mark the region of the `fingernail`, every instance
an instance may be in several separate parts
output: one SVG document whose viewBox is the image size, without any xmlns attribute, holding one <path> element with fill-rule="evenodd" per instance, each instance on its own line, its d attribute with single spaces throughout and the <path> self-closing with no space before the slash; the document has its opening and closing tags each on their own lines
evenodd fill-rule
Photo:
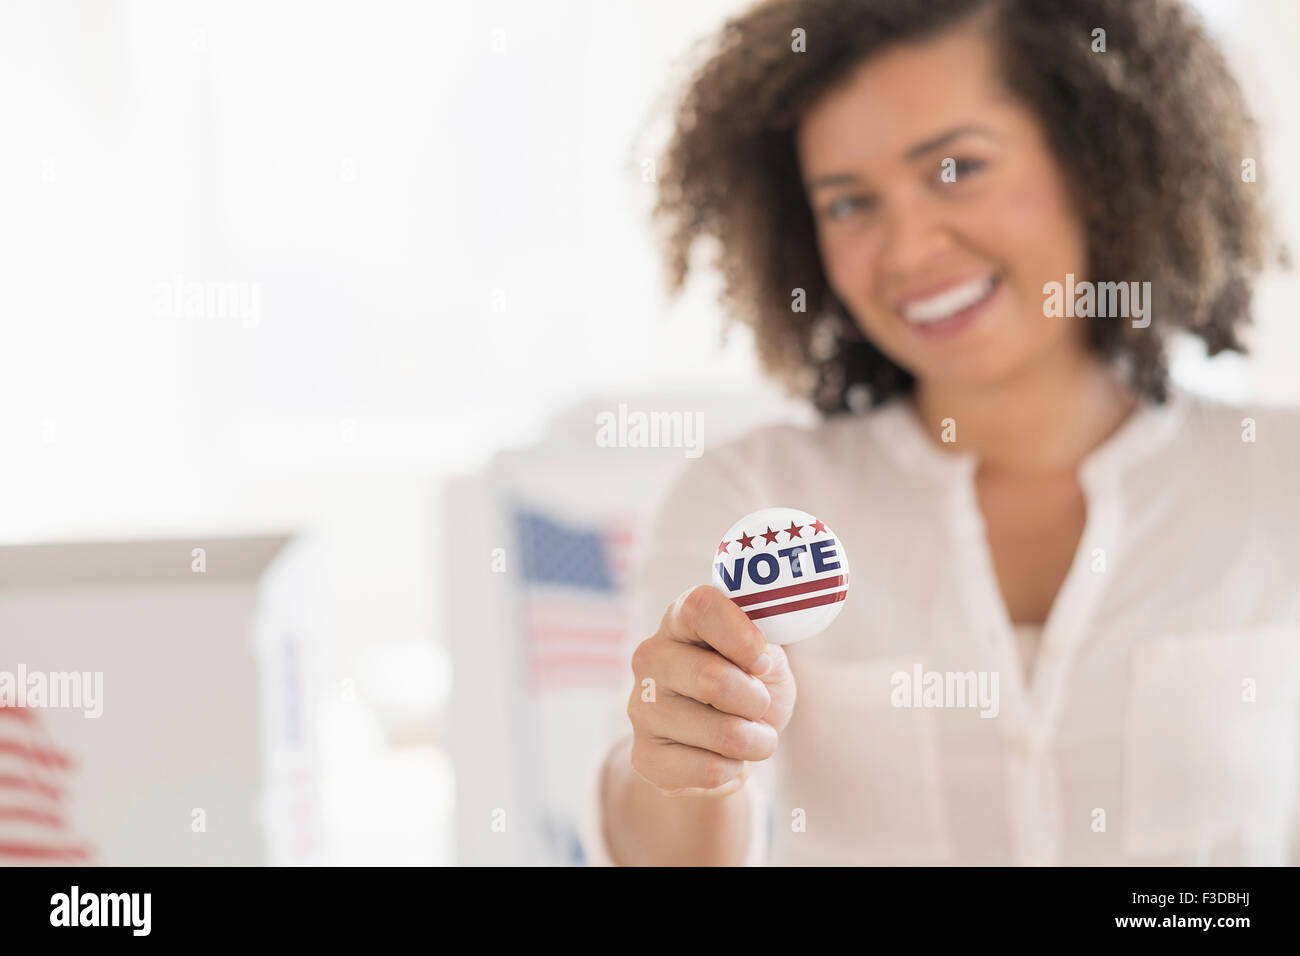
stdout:
<svg viewBox="0 0 1300 956">
<path fill-rule="evenodd" d="M 765 652 L 759 656 L 751 669 L 751 673 L 755 675 L 761 675 L 767 673 L 770 669 L 772 665 L 772 658 Z"/>
</svg>

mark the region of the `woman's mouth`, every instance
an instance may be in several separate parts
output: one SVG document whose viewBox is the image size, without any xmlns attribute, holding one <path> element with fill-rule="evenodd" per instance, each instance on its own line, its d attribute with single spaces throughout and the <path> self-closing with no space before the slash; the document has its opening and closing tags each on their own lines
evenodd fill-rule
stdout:
<svg viewBox="0 0 1300 956">
<path fill-rule="evenodd" d="M 965 281 L 923 298 L 912 298 L 898 309 L 899 314 L 917 334 L 928 339 L 948 337 L 963 331 L 982 315 L 1001 287 L 1001 277 L 996 275 L 987 275 Z"/>
</svg>

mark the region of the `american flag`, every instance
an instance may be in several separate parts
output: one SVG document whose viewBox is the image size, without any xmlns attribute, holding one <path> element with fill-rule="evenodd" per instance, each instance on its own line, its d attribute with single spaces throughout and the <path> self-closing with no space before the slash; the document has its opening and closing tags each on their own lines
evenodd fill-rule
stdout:
<svg viewBox="0 0 1300 956">
<path fill-rule="evenodd" d="M 73 761 L 54 745 L 34 710 L 0 704 L 0 865 L 63 865 L 85 863 L 91 860 L 91 847 L 78 837 L 67 819 L 64 783 L 74 768 Z"/>
<path fill-rule="evenodd" d="M 631 673 L 626 651 L 627 604 L 626 579 L 634 538 L 629 522 L 619 520 L 583 525 L 552 517 L 534 509 L 515 508 L 514 521 L 520 557 L 519 602 L 525 661 L 525 681 L 531 688 L 552 690 L 578 686 L 616 688 Z"/>
</svg>

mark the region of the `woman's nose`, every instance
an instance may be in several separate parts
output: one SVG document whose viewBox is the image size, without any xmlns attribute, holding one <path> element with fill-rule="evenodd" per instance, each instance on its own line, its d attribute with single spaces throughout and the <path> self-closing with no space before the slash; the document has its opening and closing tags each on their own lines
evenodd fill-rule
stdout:
<svg viewBox="0 0 1300 956">
<path fill-rule="evenodd" d="M 877 267 L 879 276 L 894 276 L 906 282 L 907 278 L 925 274 L 930 264 L 951 247 L 951 236 L 942 218 L 932 204 L 918 200 L 892 203 L 887 210 L 880 243 L 877 249 Z"/>
</svg>

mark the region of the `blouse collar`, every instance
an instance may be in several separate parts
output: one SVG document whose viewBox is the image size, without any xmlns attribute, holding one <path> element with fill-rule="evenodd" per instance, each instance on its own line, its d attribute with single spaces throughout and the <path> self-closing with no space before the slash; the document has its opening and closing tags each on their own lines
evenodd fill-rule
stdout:
<svg viewBox="0 0 1300 956">
<path fill-rule="evenodd" d="M 1111 484 L 1130 467 L 1162 450 L 1176 434 L 1186 415 L 1190 404 L 1189 394 L 1171 384 L 1164 404 L 1144 397 L 1119 427 L 1083 459 L 1078 470 L 1080 484 L 1087 490 Z M 873 412 L 866 413 L 869 427 L 884 450 L 908 473 L 921 475 L 938 484 L 947 486 L 971 480 L 979 464 L 976 452 L 944 448 L 925 428 L 908 396 L 893 397 Z"/>
</svg>

